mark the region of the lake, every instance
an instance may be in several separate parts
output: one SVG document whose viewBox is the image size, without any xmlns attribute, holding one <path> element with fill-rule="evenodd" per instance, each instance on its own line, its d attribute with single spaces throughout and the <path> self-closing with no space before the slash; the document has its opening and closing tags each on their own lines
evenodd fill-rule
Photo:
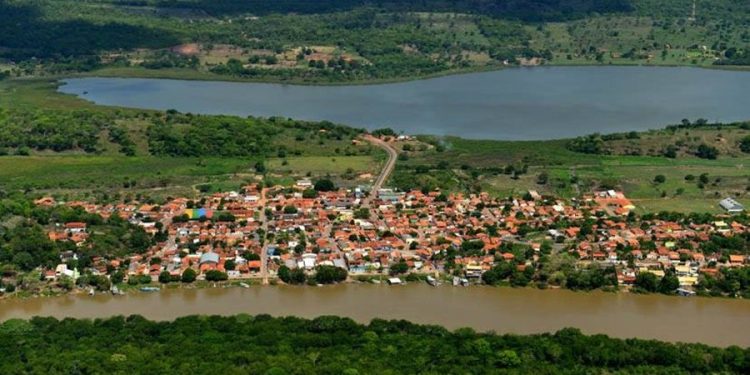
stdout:
<svg viewBox="0 0 750 375">
<path fill-rule="evenodd" d="M 576 327 L 589 334 L 602 333 L 621 338 L 637 337 L 669 341 L 698 342 L 719 346 L 737 345 L 750 347 L 750 302 L 743 300 L 674 297 L 601 292 L 579 293 L 563 290 L 540 290 L 528 288 L 458 287 L 445 286 L 436 288 L 421 284 L 391 287 L 383 285 L 344 284 L 322 287 L 254 286 L 250 288 L 176 289 L 153 293 L 136 292 L 125 296 L 71 296 L 0 301 L 0 320 L 38 316 L 89 318 L 136 314 L 157 320 L 170 320 L 180 316 L 195 314 L 210 314 L 229 315 L 241 313 L 256 314 L 266 313 L 276 316 L 297 316 L 310 318 L 322 315 L 334 315 L 350 317 L 360 322 L 369 322 L 372 318 L 405 319 L 417 323 L 442 325 L 448 328 L 471 327 L 480 331 L 526 334 L 556 331 L 565 327 Z"/>
<path fill-rule="evenodd" d="M 750 119 L 750 72 L 729 71 L 679 67 L 550 67 L 516 68 L 489 72 L 466 74 L 399 83 L 357 86 L 319 86 L 124 78 L 93 78 L 65 79 L 60 92 L 78 95 L 99 104 L 161 110 L 172 109 L 191 113 L 290 117 L 305 120 L 324 120 L 371 129 L 388 126 L 408 134 L 456 135 L 466 138 L 520 140 L 564 138 L 597 132 L 604 133 L 660 128 L 687 119 L 705 118 L 711 121 L 736 121 Z"/>
</svg>

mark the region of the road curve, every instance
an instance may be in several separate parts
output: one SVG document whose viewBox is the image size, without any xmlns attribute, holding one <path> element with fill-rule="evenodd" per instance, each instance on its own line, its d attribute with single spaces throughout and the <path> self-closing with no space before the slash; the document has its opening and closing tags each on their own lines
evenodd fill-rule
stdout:
<svg viewBox="0 0 750 375">
<path fill-rule="evenodd" d="M 373 144 L 385 150 L 388 154 L 388 159 L 380 174 L 375 181 L 370 192 L 375 193 L 384 186 L 382 185 L 385 183 L 395 167 L 398 155 L 398 151 L 388 143 L 378 138 L 368 134 L 364 136 L 364 139 Z"/>
</svg>

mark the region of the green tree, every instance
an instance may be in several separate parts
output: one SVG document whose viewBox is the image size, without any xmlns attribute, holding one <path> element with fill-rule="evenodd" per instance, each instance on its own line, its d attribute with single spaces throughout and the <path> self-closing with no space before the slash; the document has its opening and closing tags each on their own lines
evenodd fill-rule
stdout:
<svg viewBox="0 0 750 375">
<path fill-rule="evenodd" d="M 659 285 L 659 281 L 656 275 L 650 272 L 640 272 L 636 277 L 635 283 L 634 285 L 638 288 L 644 291 L 649 292 L 657 292 Z"/>
<path fill-rule="evenodd" d="M 750 136 L 745 136 L 745 137 L 741 139 L 739 146 L 740 150 L 745 153 L 750 153 Z"/>
<path fill-rule="evenodd" d="M 171 274 L 167 271 L 165 270 L 161 272 L 158 277 L 158 281 L 161 283 L 166 284 L 172 281 L 172 279 Z"/>
<path fill-rule="evenodd" d="M 316 271 L 314 279 L 317 283 L 322 284 L 328 284 L 341 282 L 347 279 L 348 273 L 347 271 L 341 268 L 334 266 L 324 265 L 316 267 Z"/>
<path fill-rule="evenodd" d="M 316 181 L 314 185 L 314 190 L 321 192 L 327 192 L 336 190 L 336 187 L 334 183 L 329 179 L 321 179 L 317 181 Z"/>
<path fill-rule="evenodd" d="M 679 287 L 679 281 L 677 277 L 672 270 L 666 272 L 664 277 L 660 280 L 658 288 L 659 292 L 665 294 L 674 294 Z"/>
<path fill-rule="evenodd" d="M 187 268 L 183 273 L 181 277 L 181 281 L 184 283 L 191 283 L 195 281 L 197 277 L 197 272 L 191 268 Z"/>
<path fill-rule="evenodd" d="M 205 277 L 207 281 L 211 281 L 213 282 L 220 281 L 224 281 L 228 280 L 228 276 L 226 273 L 216 270 L 210 270 L 206 272 Z"/>
</svg>

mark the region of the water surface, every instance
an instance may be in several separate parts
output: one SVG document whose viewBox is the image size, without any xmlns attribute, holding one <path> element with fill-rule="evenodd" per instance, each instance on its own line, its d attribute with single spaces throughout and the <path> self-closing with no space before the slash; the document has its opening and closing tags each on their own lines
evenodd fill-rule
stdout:
<svg viewBox="0 0 750 375">
<path fill-rule="evenodd" d="M 688 119 L 706 118 L 711 121 L 736 121 L 750 119 L 750 72 L 668 67 L 537 67 L 458 75 L 403 83 L 359 86 L 297 86 L 293 85 L 123 78 L 87 78 L 66 80 L 60 91 L 78 95 L 100 104 L 210 114 L 252 115 L 265 117 L 277 115 L 306 120 L 323 120 L 372 129 L 387 126 L 411 134 L 457 135 L 468 138 L 491 139 L 553 139 L 600 132 L 604 133 L 659 128 Z"/>
<path fill-rule="evenodd" d="M 525 334 L 556 331 L 565 327 L 576 327 L 589 334 L 602 333 L 621 338 L 637 337 L 669 341 L 700 342 L 720 346 L 737 345 L 750 347 L 750 302 L 743 300 L 671 297 L 656 295 L 615 294 L 598 292 L 578 293 L 562 290 L 548 290 L 477 287 L 460 288 L 447 286 L 435 288 L 422 284 L 396 287 L 348 284 L 328 287 L 263 287 L 191 290 L 187 289 L 169 290 L 157 293 L 138 293 L 117 297 L 102 295 L 0 301 L 0 320 L 38 316 L 89 318 L 136 314 L 158 320 L 170 320 L 180 316 L 195 314 L 213 314 L 228 315 L 241 313 L 256 314 L 265 313 L 277 316 L 297 316 L 310 318 L 322 315 L 348 316 L 360 322 L 369 322 L 372 318 L 403 319 L 418 323 L 442 325 L 448 328 L 470 327 L 482 331 Z"/>
</svg>

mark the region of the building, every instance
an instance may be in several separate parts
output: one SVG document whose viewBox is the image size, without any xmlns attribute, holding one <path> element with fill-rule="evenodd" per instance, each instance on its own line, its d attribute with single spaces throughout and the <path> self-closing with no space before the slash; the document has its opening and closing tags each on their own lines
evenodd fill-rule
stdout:
<svg viewBox="0 0 750 375">
<path fill-rule="evenodd" d="M 734 199 L 730 197 L 720 200 L 719 204 L 723 209 L 729 213 L 740 213 L 745 210 L 744 206 Z"/>
</svg>

